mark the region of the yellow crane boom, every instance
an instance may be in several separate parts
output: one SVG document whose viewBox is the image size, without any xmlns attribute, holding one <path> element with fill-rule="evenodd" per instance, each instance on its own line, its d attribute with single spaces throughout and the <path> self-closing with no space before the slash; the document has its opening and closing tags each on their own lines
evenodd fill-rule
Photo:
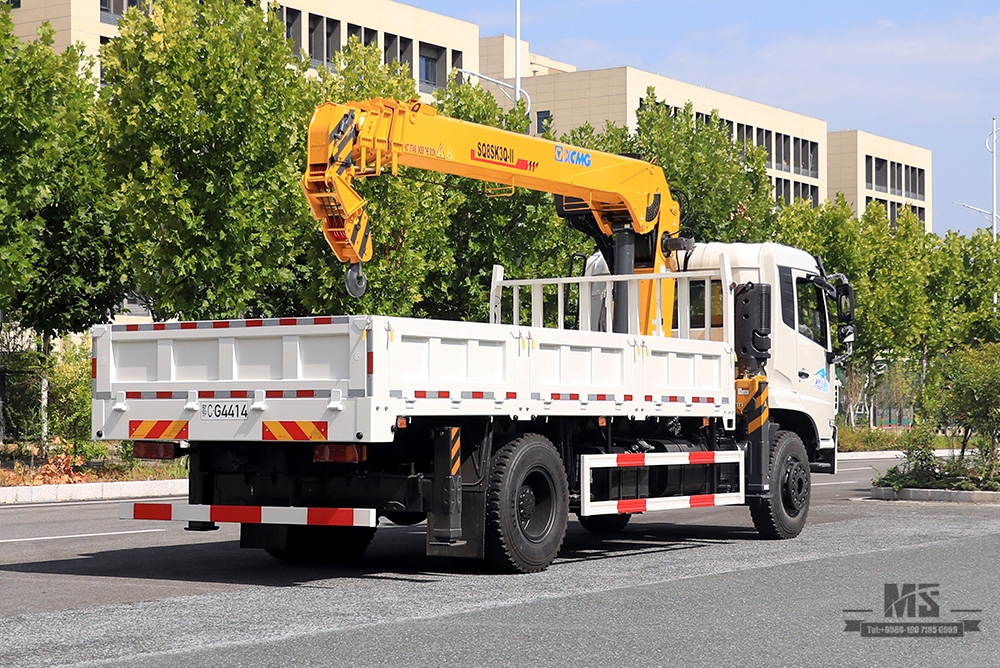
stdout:
<svg viewBox="0 0 1000 668">
<path fill-rule="evenodd" d="M 659 166 L 634 158 L 594 151 L 438 115 L 433 108 L 416 101 L 402 102 L 391 99 L 375 99 L 345 104 L 324 103 L 315 110 L 308 130 L 308 166 L 302 180 L 304 192 L 332 250 L 342 262 L 351 264 L 348 274 L 348 289 L 355 297 L 365 292 L 361 264 L 372 257 L 371 231 L 363 199 L 352 186 L 353 178 L 377 176 L 387 171 L 396 176 L 400 165 L 467 177 L 509 188 L 521 187 L 560 195 L 564 216 L 593 216 L 592 235 L 615 239 L 613 273 L 658 272 L 671 265 L 665 240 L 678 234 L 680 209 Z M 640 322 L 644 333 L 652 332 L 655 309 L 650 292 L 644 289 L 640 297 Z M 673 294 L 664 294 L 665 312 L 670 317 Z"/>
</svg>

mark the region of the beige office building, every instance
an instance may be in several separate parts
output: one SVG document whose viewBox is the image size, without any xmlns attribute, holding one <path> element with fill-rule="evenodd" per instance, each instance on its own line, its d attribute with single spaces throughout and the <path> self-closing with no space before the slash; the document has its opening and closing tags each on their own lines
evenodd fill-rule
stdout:
<svg viewBox="0 0 1000 668">
<path fill-rule="evenodd" d="M 635 130 L 636 113 L 649 87 L 655 88 L 658 101 L 679 109 L 690 101 L 697 116 L 705 120 L 716 109 L 736 142 L 747 142 L 764 147 L 767 155 L 767 172 L 774 185 L 776 199 L 789 202 L 797 198 L 809 200 L 815 205 L 827 198 L 826 163 L 827 125 L 824 121 L 629 67 L 583 70 L 531 53 L 526 42 L 521 41 L 522 87 L 531 101 L 532 130 L 537 133 L 548 127 L 557 135 L 587 123 L 600 130 L 607 121 Z M 506 36 L 481 39 L 481 68 L 487 76 L 514 83 L 514 39 Z M 504 97 L 498 96 L 502 103 L 511 106 Z"/>
<path fill-rule="evenodd" d="M 360 2 L 349 0 L 296 0 L 281 7 L 280 15 L 286 26 L 286 33 L 298 51 L 308 56 L 314 65 L 330 62 L 352 35 L 367 44 L 378 44 L 384 55 L 385 62 L 396 60 L 407 64 L 421 92 L 426 95 L 446 83 L 448 72 L 453 68 L 477 70 L 479 65 L 479 25 L 387 0 Z M 101 44 L 116 36 L 118 20 L 128 8 L 146 6 L 143 0 L 14 0 L 12 15 L 15 25 L 15 34 L 22 39 L 31 39 L 42 22 L 49 20 L 56 32 L 56 47 L 61 50 L 73 43 L 82 42 L 89 54 L 97 56 Z M 268 6 L 266 0 L 260 0 L 262 8 Z"/>
<path fill-rule="evenodd" d="M 858 215 L 862 214 L 869 203 L 876 201 L 883 205 L 892 221 L 905 208 L 909 208 L 924 224 L 926 232 L 932 230 L 932 158 L 930 150 L 856 130 L 829 132 L 828 149 L 828 179 L 831 192 L 841 192 Z"/>
</svg>

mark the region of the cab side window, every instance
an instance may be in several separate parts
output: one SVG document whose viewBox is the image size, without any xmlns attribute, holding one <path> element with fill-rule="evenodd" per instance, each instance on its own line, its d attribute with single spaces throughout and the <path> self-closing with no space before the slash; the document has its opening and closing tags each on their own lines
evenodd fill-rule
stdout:
<svg viewBox="0 0 1000 668">
<path fill-rule="evenodd" d="M 817 287 L 809 279 L 801 278 L 796 278 L 795 282 L 797 303 L 797 331 L 826 349 L 828 349 L 827 327 L 825 300 Z"/>
</svg>

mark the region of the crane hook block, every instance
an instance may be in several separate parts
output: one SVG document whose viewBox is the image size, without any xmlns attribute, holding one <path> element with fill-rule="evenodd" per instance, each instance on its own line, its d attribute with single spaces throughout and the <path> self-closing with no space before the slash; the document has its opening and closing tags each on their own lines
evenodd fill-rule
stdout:
<svg viewBox="0 0 1000 668">
<path fill-rule="evenodd" d="M 350 296 L 354 298 L 359 298 L 365 294 L 367 287 L 367 280 L 360 262 L 350 264 L 346 272 L 345 282 L 347 291 Z"/>
</svg>

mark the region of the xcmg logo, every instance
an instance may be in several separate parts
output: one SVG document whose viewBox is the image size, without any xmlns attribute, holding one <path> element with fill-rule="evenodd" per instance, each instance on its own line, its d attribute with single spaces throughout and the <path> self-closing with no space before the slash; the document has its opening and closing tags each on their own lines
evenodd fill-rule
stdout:
<svg viewBox="0 0 1000 668">
<path fill-rule="evenodd" d="M 566 163 L 590 168 L 592 161 L 591 154 L 581 150 L 557 145 L 555 148 L 555 162 Z"/>
</svg>

